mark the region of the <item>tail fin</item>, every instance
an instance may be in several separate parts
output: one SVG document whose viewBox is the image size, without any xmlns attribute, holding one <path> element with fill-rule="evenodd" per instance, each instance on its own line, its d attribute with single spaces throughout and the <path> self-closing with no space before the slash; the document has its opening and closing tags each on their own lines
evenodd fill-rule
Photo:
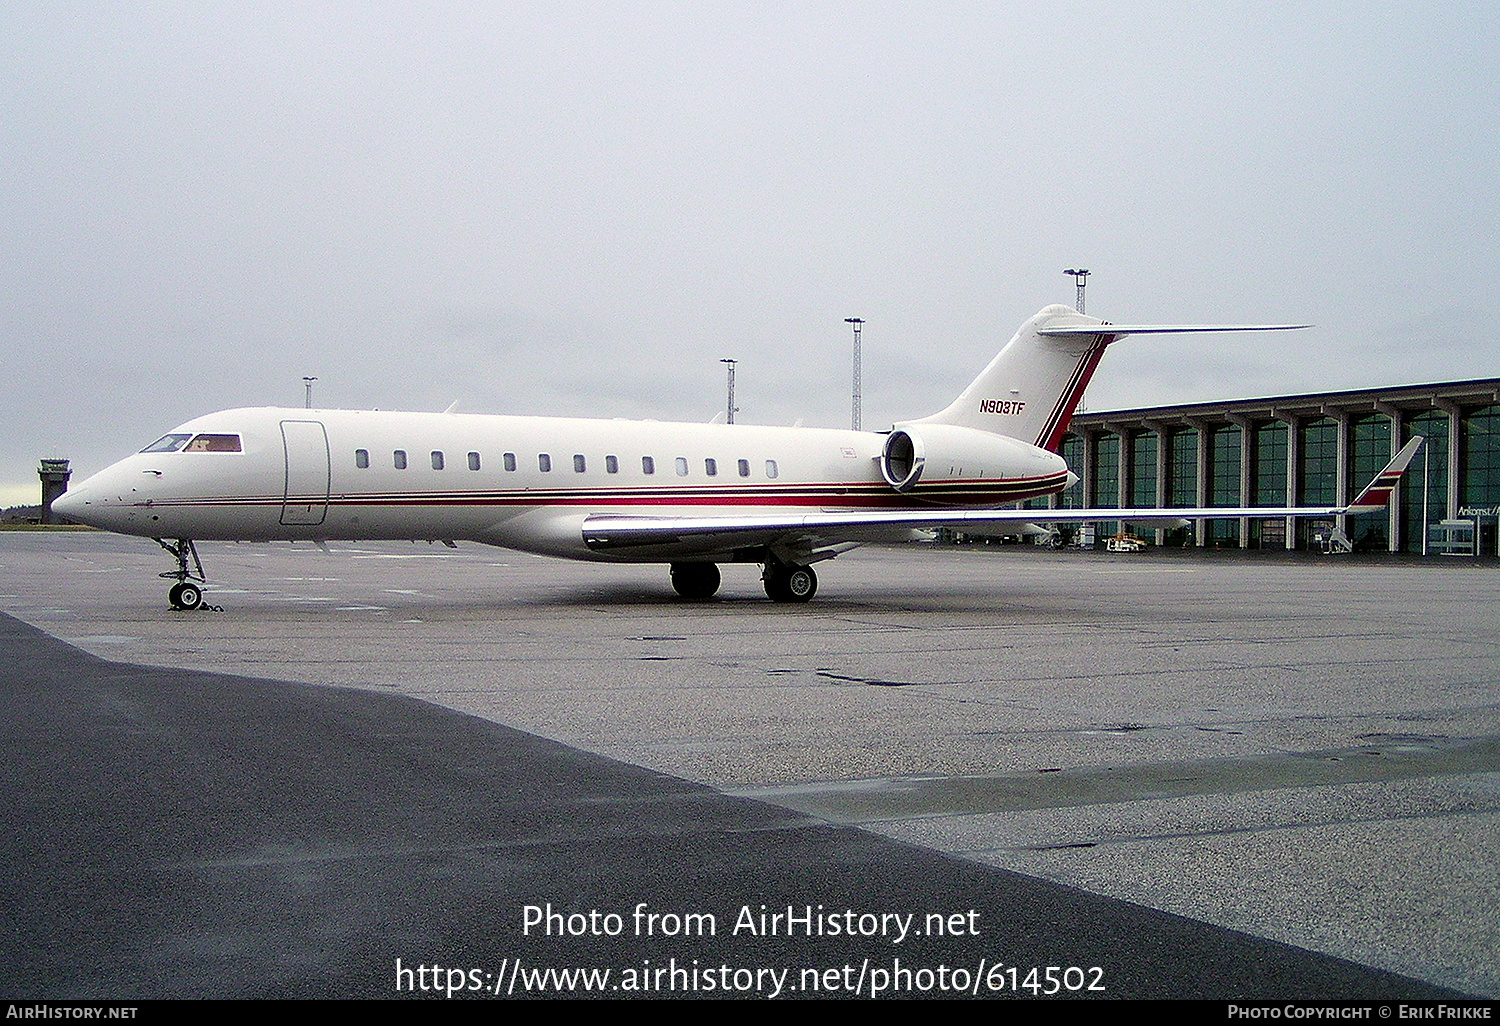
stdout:
<svg viewBox="0 0 1500 1026">
<path fill-rule="evenodd" d="M 1012 437 L 1057 452 L 1062 438 L 1106 347 L 1125 335 L 1140 334 L 1228 332 L 1301 329 L 1311 325 L 1115 325 L 1078 313 L 1063 305 L 1050 305 L 1027 321 L 975 380 L 945 410 L 916 422 L 958 425 Z"/>
<path fill-rule="evenodd" d="M 1044 309 L 1024 323 L 979 376 L 945 410 L 915 423 L 952 424 L 1008 436 L 1055 451 L 1106 346 L 1117 338 L 1098 319 L 1084 316 L 1063 305 L 1053 305 Z M 1057 337 L 1042 333 L 1048 327 L 1067 327 L 1078 331 Z"/>
<path fill-rule="evenodd" d="M 1347 507 L 1346 512 L 1352 514 L 1372 512 L 1383 509 L 1388 505 L 1392 492 L 1424 442 L 1423 436 L 1414 436 L 1381 472 L 1362 490 L 1354 501 Z"/>
</svg>

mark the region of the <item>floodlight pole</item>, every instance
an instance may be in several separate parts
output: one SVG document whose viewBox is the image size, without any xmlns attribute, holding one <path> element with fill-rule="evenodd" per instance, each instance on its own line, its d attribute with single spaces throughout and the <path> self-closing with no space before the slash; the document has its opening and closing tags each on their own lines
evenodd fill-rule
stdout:
<svg viewBox="0 0 1500 1026">
<path fill-rule="evenodd" d="M 312 409 L 312 383 L 319 379 L 315 376 L 304 376 L 302 380 L 304 381 L 306 393 L 305 398 L 305 408 Z"/>
<path fill-rule="evenodd" d="M 735 404 L 735 389 L 736 359 L 720 359 L 720 362 L 727 365 L 727 423 L 733 424 L 737 408 Z"/>
<path fill-rule="evenodd" d="M 1090 273 L 1088 269 L 1066 269 L 1064 273 L 1074 277 L 1076 285 L 1076 309 L 1079 314 L 1085 313 L 1085 291 L 1087 278 Z"/>
<path fill-rule="evenodd" d="M 854 338 L 851 428 L 856 431 L 862 430 L 862 416 L 861 405 L 862 395 L 861 372 L 861 332 L 864 321 L 860 318 L 845 318 L 845 322 L 853 326 Z"/>
</svg>

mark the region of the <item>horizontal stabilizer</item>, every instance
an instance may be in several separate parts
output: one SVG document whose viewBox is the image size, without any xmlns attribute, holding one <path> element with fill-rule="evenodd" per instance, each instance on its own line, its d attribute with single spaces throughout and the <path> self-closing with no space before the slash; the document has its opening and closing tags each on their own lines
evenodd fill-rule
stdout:
<svg viewBox="0 0 1500 1026">
<path fill-rule="evenodd" d="M 1113 325 L 1056 303 L 1042 310 L 1028 320 L 956 400 L 937 413 L 908 423 L 917 425 L 940 424 L 1005 435 L 1056 452 L 1088 384 L 1107 347 L 1127 335 L 1289 330 L 1310 325 Z"/>
<path fill-rule="evenodd" d="M 1038 328 L 1038 334 L 1049 337 L 1081 337 L 1105 335 L 1118 336 L 1144 334 L 1163 334 L 1298 330 L 1314 327 L 1308 324 L 1268 325 L 1118 325 L 1102 322 L 1096 325 L 1070 325 Z"/>
</svg>

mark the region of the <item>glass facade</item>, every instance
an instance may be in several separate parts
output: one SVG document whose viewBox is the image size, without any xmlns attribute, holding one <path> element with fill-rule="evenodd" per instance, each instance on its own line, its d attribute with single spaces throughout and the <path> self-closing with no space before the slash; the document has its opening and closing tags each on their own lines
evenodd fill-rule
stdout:
<svg viewBox="0 0 1500 1026">
<path fill-rule="evenodd" d="M 1302 424 L 1299 428 L 1298 505 L 1319 506 L 1333 505 L 1337 500 L 1337 474 L 1338 424 L 1334 419 L 1325 417 Z"/>
<path fill-rule="evenodd" d="M 1238 425 L 1226 425 L 1212 430 L 1210 436 L 1208 505 L 1232 507 L 1240 505 L 1242 431 Z M 1217 519 L 1208 521 L 1207 534 L 1211 545 L 1222 546 L 1239 545 L 1239 521 L 1235 519 Z"/>
<path fill-rule="evenodd" d="M 1082 474 L 1084 450 L 1084 442 L 1082 437 L 1070 434 L 1063 437 L 1060 454 L 1071 471 L 1080 479 L 1062 492 L 1059 499 L 1059 506 L 1066 509 L 1083 508 L 1083 491 Z"/>
<path fill-rule="evenodd" d="M 1421 553 L 1425 524 L 1433 529 L 1467 509 L 1480 520 L 1473 541 L 1483 556 L 1500 554 L 1500 378 L 1318 394 L 1296 395 L 1078 415 L 1060 449 L 1072 469 L 1088 479 L 1063 495 L 1062 506 L 1082 507 L 1084 494 L 1103 516 L 1120 506 L 1242 508 L 1247 516 L 1208 516 L 1189 528 L 1166 531 L 1165 544 L 1247 545 L 1267 549 L 1305 548 L 1317 542 L 1335 548 L 1337 527 L 1357 549 Z M 1335 507 L 1354 498 L 1381 471 L 1401 445 L 1418 434 L 1427 441 L 1395 491 L 1396 509 L 1366 514 L 1304 518 L 1253 514 L 1283 507 Z M 1098 521 L 1100 539 L 1117 525 Z"/>
<path fill-rule="evenodd" d="M 1119 508 L 1119 475 L 1120 437 L 1112 433 L 1102 433 L 1096 437 L 1095 457 L 1092 468 L 1092 486 L 1093 506 L 1101 508 Z"/>
<path fill-rule="evenodd" d="M 1500 404 L 1474 409 L 1465 409 L 1462 414 L 1460 428 L 1460 485 L 1459 506 L 1491 508 L 1500 504 Z"/>
<path fill-rule="evenodd" d="M 1269 421 L 1253 424 L 1250 448 L 1250 492 L 1247 505 L 1277 507 L 1288 506 L 1288 456 L 1290 433 L 1285 421 Z M 1251 519 L 1249 526 L 1249 543 L 1252 548 L 1284 549 L 1286 540 L 1286 518 Z"/>
<path fill-rule="evenodd" d="M 1358 494 L 1390 460 L 1393 454 L 1391 446 L 1392 425 L 1389 417 L 1382 414 L 1372 414 L 1354 419 L 1350 425 L 1350 462 L 1348 482 L 1348 498 L 1351 502 Z M 1358 549 L 1376 551 L 1389 549 L 1389 513 L 1384 510 L 1380 512 L 1350 517 L 1345 532 Z"/>
<path fill-rule="evenodd" d="M 1210 486 L 1208 506 L 1237 506 L 1241 505 L 1240 486 L 1240 473 L 1242 434 L 1239 425 L 1228 425 L 1212 430 L 1210 454 Z"/>
<path fill-rule="evenodd" d="M 1401 484 L 1402 536 L 1406 552 L 1423 552 L 1423 499 L 1426 495 L 1427 527 L 1437 525 L 1447 517 L 1450 417 L 1446 412 L 1434 410 L 1407 420 L 1403 434 L 1403 443 L 1418 435 L 1425 437 L 1423 452 L 1419 454 Z"/>
<path fill-rule="evenodd" d="M 1131 433 L 1129 505 L 1136 509 L 1153 508 L 1157 505 L 1156 483 L 1158 464 L 1158 437 L 1153 431 Z"/>
<path fill-rule="evenodd" d="M 1169 457 L 1167 480 L 1167 506 L 1192 507 L 1197 506 L 1197 465 L 1198 433 L 1196 429 L 1186 429 L 1172 432 L 1168 435 Z"/>
<path fill-rule="evenodd" d="M 1289 440 L 1287 423 L 1282 422 L 1269 422 L 1255 425 L 1251 467 L 1251 501 L 1249 505 L 1282 507 L 1288 505 L 1287 468 Z"/>
<path fill-rule="evenodd" d="M 1493 511 L 1500 503 L 1500 405 L 1490 405 L 1474 409 L 1464 409 L 1460 421 L 1460 479 L 1459 506 Z M 1500 539 L 1497 535 L 1500 524 L 1491 512 L 1479 517 L 1477 544 L 1480 555 L 1495 555 L 1500 549 Z"/>
</svg>

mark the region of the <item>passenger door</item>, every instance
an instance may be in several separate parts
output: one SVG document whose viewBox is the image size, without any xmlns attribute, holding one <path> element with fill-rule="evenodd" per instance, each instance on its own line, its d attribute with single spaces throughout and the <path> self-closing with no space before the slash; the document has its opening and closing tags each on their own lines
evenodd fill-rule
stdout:
<svg viewBox="0 0 1500 1026">
<path fill-rule="evenodd" d="M 331 473 L 330 454 L 325 428 L 319 421 L 281 421 L 285 455 L 285 488 L 280 522 L 284 525 L 317 525 L 323 523 L 326 515 Z"/>
</svg>

